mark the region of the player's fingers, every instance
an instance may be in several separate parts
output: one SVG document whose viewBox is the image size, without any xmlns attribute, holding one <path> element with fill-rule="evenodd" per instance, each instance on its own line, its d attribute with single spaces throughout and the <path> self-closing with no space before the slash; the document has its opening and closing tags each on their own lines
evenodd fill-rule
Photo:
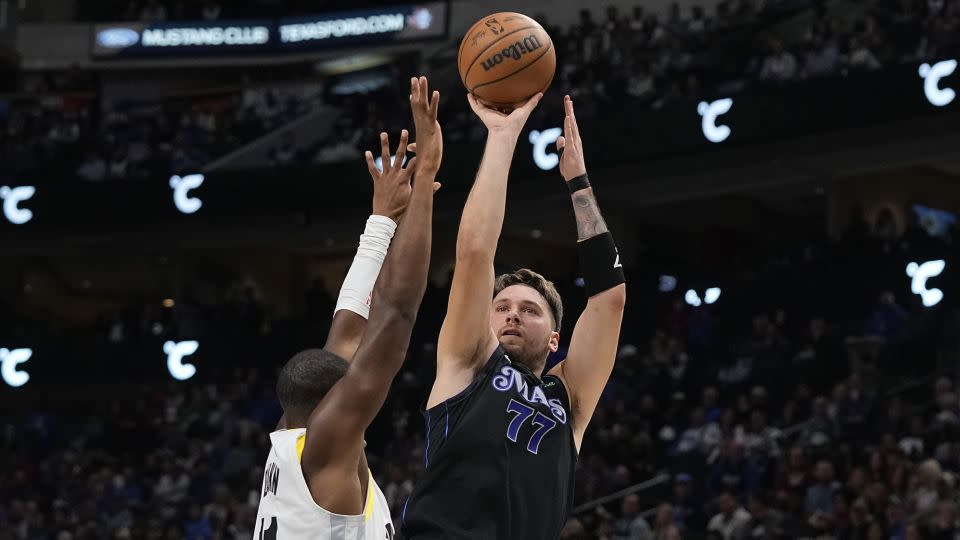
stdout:
<svg viewBox="0 0 960 540">
<path fill-rule="evenodd" d="M 435 90 L 432 95 L 429 109 L 431 118 L 436 119 L 438 114 L 438 110 L 440 97 L 440 93 Z"/>
<path fill-rule="evenodd" d="M 390 152 L 389 143 L 389 138 L 387 132 L 381 132 L 380 136 L 381 148 L 381 153 L 382 163 L 381 167 L 384 173 L 388 172 L 391 168 Z"/>
<path fill-rule="evenodd" d="M 556 146 L 558 151 L 562 151 L 564 149 L 565 143 L 565 138 L 561 135 L 556 141 Z"/>
<path fill-rule="evenodd" d="M 528 99 L 526 103 L 517 109 L 514 110 L 519 110 L 528 115 L 535 108 L 544 94 L 538 93 L 529 99 Z"/>
<path fill-rule="evenodd" d="M 574 136 L 575 136 L 577 141 L 580 141 L 580 135 L 576 119 L 574 110 L 574 106 L 572 98 L 570 98 L 569 103 L 569 116 L 572 123 Z"/>
<path fill-rule="evenodd" d="M 433 192 L 436 193 L 442 186 L 442 184 L 438 182 L 434 182 L 433 185 Z"/>
<path fill-rule="evenodd" d="M 428 80 L 424 75 L 419 78 L 421 93 L 422 103 L 427 104 L 430 96 L 429 89 L 429 84 Z"/>
<path fill-rule="evenodd" d="M 409 133 L 406 129 L 402 129 L 400 139 L 395 156 L 396 162 L 398 166 L 402 166 L 406 151 L 408 137 Z"/>
<path fill-rule="evenodd" d="M 368 169 L 368 171 L 374 180 L 378 179 L 380 174 L 376 167 L 372 152 L 368 151 L 365 152 L 365 159 Z"/>
<path fill-rule="evenodd" d="M 411 95 L 414 104 L 419 103 L 420 96 L 419 85 L 419 80 L 415 77 L 411 77 Z"/>
<path fill-rule="evenodd" d="M 564 116 L 564 137 L 572 141 L 576 141 L 572 118 L 569 116 Z"/>
<path fill-rule="evenodd" d="M 408 152 L 415 153 L 416 153 L 417 149 L 417 144 L 418 143 L 415 142 L 408 144 L 406 148 Z"/>
</svg>

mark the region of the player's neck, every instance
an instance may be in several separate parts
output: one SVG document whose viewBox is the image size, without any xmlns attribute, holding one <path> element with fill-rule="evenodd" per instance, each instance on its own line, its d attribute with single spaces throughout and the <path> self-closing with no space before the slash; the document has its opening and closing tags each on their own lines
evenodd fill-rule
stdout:
<svg viewBox="0 0 960 540">
<path fill-rule="evenodd" d="M 543 377 L 546 364 L 546 356 L 542 360 L 535 365 L 531 362 L 529 362 L 525 359 L 513 359 L 513 364 L 521 367 L 521 368 L 538 377 Z"/>
</svg>

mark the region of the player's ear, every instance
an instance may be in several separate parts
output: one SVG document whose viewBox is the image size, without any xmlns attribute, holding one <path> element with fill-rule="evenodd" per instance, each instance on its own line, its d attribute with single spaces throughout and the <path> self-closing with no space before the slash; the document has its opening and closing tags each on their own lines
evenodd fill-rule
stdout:
<svg viewBox="0 0 960 540">
<path fill-rule="evenodd" d="M 551 334 L 549 342 L 549 349 L 552 354 L 557 351 L 559 347 L 560 334 L 554 330 Z"/>
</svg>

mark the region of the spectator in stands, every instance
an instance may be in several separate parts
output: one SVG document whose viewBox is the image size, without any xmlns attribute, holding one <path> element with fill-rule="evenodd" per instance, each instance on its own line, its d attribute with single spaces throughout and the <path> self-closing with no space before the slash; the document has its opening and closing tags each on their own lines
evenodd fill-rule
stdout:
<svg viewBox="0 0 960 540">
<path fill-rule="evenodd" d="M 719 444 L 721 440 L 721 434 L 718 426 L 714 423 L 707 424 L 703 409 L 697 406 L 690 414 L 690 423 L 688 428 L 682 432 L 677 443 L 676 450 L 677 454 L 694 454 L 695 459 L 703 459 L 710 455 Z"/>
<path fill-rule="evenodd" d="M 729 492 L 725 492 L 718 497 L 717 502 L 718 513 L 712 517 L 708 524 L 707 531 L 710 532 L 718 533 L 723 540 L 734 540 L 741 536 L 743 528 L 747 526 L 751 519 L 751 515 L 743 508 L 738 504 L 736 499 L 733 494 Z"/>
<path fill-rule="evenodd" d="M 802 446 L 793 446 L 787 454 L 787 459 L 780 462 L 777 473 L 775 483 L 775 487 L 780 490 L 784 490 L 792 494 L 797 494 L 803 491 L 808 484 L 809 466 Z"/>
<path fill-rule="evenodd" d="M 748 500 L 748 509 L 751 519 L 738 531 L 737 540 L 779 538 L 784 536 L 783 526 L 784 518 L 781 512 L 768 506 L 764 498 L 760 495 L 751 495 Z"/>
<path fill-rule="evenodd" d="M 614 540 L 652 540 L 652 532 L 648 523 L 640 514 L 640 498 L 635 494 L 631 494 L 623 499 L 621 505 L 621 517 L 614 523 Z"/>
<path fill-rule="evenodd" d="M 642 35 L 645 29 L 646 19 L 646 13 L 643 5 L 638 4 L 633 7 L 628 25 L 632 35 L 632 45 L 635 47 L 642 44 L 643 40 Z"/>
<path fill-rule="evenodd" d="M 855 36 L 850 38 L 848 46 L 848 52 L 847 65 L 851 70 L 870 71 L 879 69 L 881 65 L 879 61 L 866 43 L 860 38 Z"/>
<path fill-rule="evenodd" d="M 626 94 L 640 102 L 644 102 L 648 100 L 653 96 L 656 89 L 653 77 L 651 73 L 649 64 L 642 61 L 631 63 L 628 67 L 632 68 L 626 82 Z"/>
<path fill-rule="evenodd" d="M 893 337 L 901 328 L 904 324 L 908 315 L 905 310 L 897 304 L 894 294 L 890 291 L 885 291 L 880 295 L 877 307 L 871 314 L 867 323 L 867 331 L 868 335 L 889 338 Z"/>
<path fill-rule="evenodd" d="M 840 58 L 840 53 L 839 48 L 835 40 L 829 40 L 818 33 L 813 35 L 806 47 L 803 65 L 802 74 L 803 78 L 815 78 L 828 76 L 834 74 L 839 66 Z"/>
<path fill-rule="evenodd" d="M 97 152 L 91 151 L 87 153 L 86 157 L 76 170 L 76 174 L 80 177 L 88 181 L 95 182 L 102 181 L 107 177 L 108 169 L 106 161 Z"/>
<path fill-rule="evenodd" d="M 187 540 L 213 539 L 213 529 L 207 516 L 203 514 L 199 505 L 195 503 L 190 505 L 188 513 L 188 520 L 183 526 Z"/>
<path fill-rule="evenodd" d="M 940 465 L 934 460 L 928 459 L 919 466 L 913 482 L 916 484 L 908 500 L 908 507 L 912 513 L 921 514 L 929 514 L 933 512 L 940 500 L 939 487 L 943 474 Z"/>
<path fill-rule="evenodd" d="M 278 143 L 270 152 L 269 160 L 271 165 L 275 167 L 281 167 L 286 166 L 292 163 L 296 156 L 295 140 L 293 132 L 287 130 L 281 137 Z"/>
<path fill-rule="evenodd" d="M 907 518 L 902 500 L 896 495 L 890 495 L 884 514 L 885 522 L 887 526 L 886 537 L 895 540 L 903 540 L 906 535 L 907 522 Z"/>
<path fill-rule="evenodd" d="M 807 489 L 805 506 L 807 514 L 813 514 L 817 512 L 827 515 L 832 514 L 834 507 L 834 494 L 835 490 L 834 481 L 834 471 L 833 466 L 828 460 L 822 460 L 817 463 L 814 475 L 816 483 Z"/>
<path fill-rule="evenodd" d="M 681 540 L 681 530 L 675 525 L 674 509 L 668 503 L 663 503 L 657 507 L 653 535 L 653 540 Z"/>
<path fill-rule="evenodd" d="M 703 35 L 707 33 L 710 28 L 710 22 L 707 18 L 703 7 L 699 5 L 693 5 L 691 8 L 691 17 L 688 23 L 687 28 L 690 35 L 698 39 L 702 39 Z"/>
<path fill-rule="evenodd" d="M 754 488 L 756 480 L 754 472 L 745 458 L 743 447 L 738 441 L 729 440 L 724 443 L 720 458 L 710 467 L 710 478 L 709 485 L 711 494 L 716 494 L 726 492 L 737 494 L 746 494 Z"/>
<path fill-rule="evenodd" d="M 743 431 L 742 442 L 746 455 L 753 462 L 755 467 L 764 467 L 769 460 L 777 458 L 780 454 L 778 441 L 780 434 L 776 428 L 768 426 L 765 413 L 760 410 L 755 410 L 751 412 L 748 428 Z"/>
<path fill-rule="evenodd" d="M 666 23 L 665 23 L 667 31 L 673 36 L 678 38 L 682 38 L 686 36 L 688 29 L 688 22 L 683 18 L 681 9 L 678 3 L 674 2 L 670 6 Z"/>
<path fill-rule="evenodd" d="M 956 502 L 950 500 L 946 500 L 938 503 L 936 507 L 936 514 L 931 523 L 928 530 L 927 536 L 932 539 L 941 540 L 951 540 L 957 538 L 958 528 L 958 523 L 956 506 Z"/>
<path fill-rule="evenodd" d="M 857 442 L 865 440 L 869 432 L 869 422 L 872 409 L 872 399 L 862 387 L 860 375 L 855 372 L 848 380 L 848 384 L 843 389 L 842 397 L 837 404 L 837 419 L 845 438 Z"/>
<path fill-rule="evenodd" d="M 694 494 L 692 477 L 685 473 L 676 474 L 671 511 L 675 517 L 673 521 L 681 530 L 702 531 L 706 525 L 706 517 L 703 513 L 702 503 L 698 501 Z"/>
<path fill-rule="evenodd" d="M 561 531 L 561 540 L 589 540 L 589 537 L 583 524 L 578 518 L 570 518 Z"/>
<path fill-rule="evenodd" d="M 786 50 L 782 41 L 778 39 L 771 39 L 768 45 L 769 52 L 763 61 L 760 70 L 759 77 L 761 80 L 773 82 L 782 82 L 791 80 L 795 78 L 797 73 L 797 63 L 793 54 Z"/>
</svg>

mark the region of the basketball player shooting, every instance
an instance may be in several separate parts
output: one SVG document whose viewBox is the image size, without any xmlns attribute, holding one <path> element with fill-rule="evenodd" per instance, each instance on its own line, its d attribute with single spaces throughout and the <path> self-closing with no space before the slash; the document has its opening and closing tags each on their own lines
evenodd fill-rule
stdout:
<svg viewBox="0 0 960 540">
<path fill-rule="evenodd" d="M 484 106 L 469 95 L 470 105 L 488 129 L 485 152 L 461 218 L 456 249 L 456 263 L 446 315 L 439 337 L 436 378 L 425 411 L 427 428 L 424 469 L 402 515 L 402 533 L 410 539 L 456 538 L 529 540 L 558 538 L 572 506 L 575 463 L 584 433 L 613 368 L 625 301 L 625 279 L 614 242 L 601 215 L 587 177 L 581 141 L 571 98 L 564 98 L 564 134 L 556 143 L 561 152 L 560 170 L 572 195 L 577 224 L 581 268 L 589 299 L 575 327 L 565 360 L 543 375 L 548 355 L 559 348 L 562 302 L 552 283 L 528 268 L 494 278 L 494 259 L 504 216 L 509 167 L 521 129 L 542 95 L 538 95 L 507 115 Z"/>
<path fill-rule="evenodd" d="M 395 162 L 391 164 L 388 135 L 381 134 L 382 172 L 377 171 L 370 151 L 364 156 L 374 183 L 374 214 L 369 219 L 359 250 L 342 288 L 335 316 L 324 349 L 300 352 L 283 366 L 276 389 L 284 412 L 278 431 L 273 431 L 253 539 L 383 540 L 393 538 L 394 531 L 387 502 L 367 467 L 363 435 L 384 402 L 392 381 L 402 364 L 425 288 L 430 257 L 433 193 L 440 186 L 434 182 L 442 158 L 442 139 L 437 117 L 439 93 L 429 94 L 427 78 L 411 79 L 411 100 L 417 139 L 417 155 L 403 168 L 407 139 L 406 129 L 401 134 Z"/>
</svg>

